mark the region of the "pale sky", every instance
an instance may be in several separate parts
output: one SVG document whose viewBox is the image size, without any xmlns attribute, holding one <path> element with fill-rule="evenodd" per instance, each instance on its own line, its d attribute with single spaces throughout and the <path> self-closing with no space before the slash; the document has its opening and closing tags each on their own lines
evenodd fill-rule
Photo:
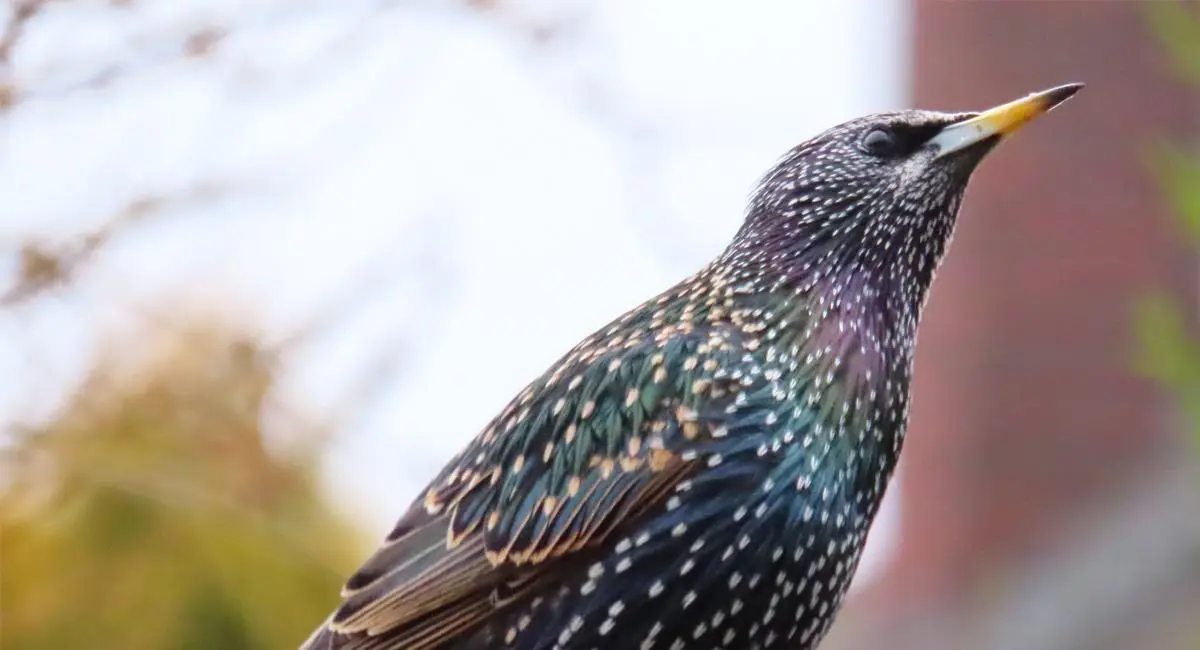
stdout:
<svg viewBox="0 0 1200 650">
<path fill-rule="evenodd" d="M 145 193 L 170 194 L 204 183 L 228 187 L 210 200 L 171 209 L 180 216 L 130 237 L 104 255 L 84 279 L 84 312 L 51 302 L 0 323 L 0 358 L 0 409 L 25 408 L 32 389 L 44 400 L 78 372 L 88 348 L 91 319 L 120 320 L 133 303 L 181 287 L 254 305 L 276 332 L 286 332 L 370 264 L 386 270 L 385 288 L 347 325 L 299 359 L 291 391 L 310 405 L 330 404 L 381 348 L 398 337 L 415 341 L 403 379 L 387 386 L 382 406 L 345 435 L 328 460 L 328 481 L 381 535 L 435 470 L 521 388 L 576 341 L 621 312 L 677 281 L 718 253 L 737 228 L 750 188 L 788 147 L 830 125 L 865 112 L 907 106 L 907 9 L 904 0 L 631 0 L 515 1 L 521 14 L 570 24 L 561 43 L 535 46 L 508 19 L 466 11 L 451 2 L 368 2 L 364 0 L 175 0 L 115 10 L 103 4 L 56 4 L 30 26 L 13 59 L 18 82 L 32 95 L 0 121 L 0 243 L 31 234 L 55 239 L 97 222 Z M 172 46 L 199 21 L 240 25 L 208 60 L 171 57 Z M 893 487 L 871 539 L 858 582 L 865 580 L 893 543 L 898 491 Z M 79 85 L 117 64 L 130 71 L 97 91 Z"/>
</svg>

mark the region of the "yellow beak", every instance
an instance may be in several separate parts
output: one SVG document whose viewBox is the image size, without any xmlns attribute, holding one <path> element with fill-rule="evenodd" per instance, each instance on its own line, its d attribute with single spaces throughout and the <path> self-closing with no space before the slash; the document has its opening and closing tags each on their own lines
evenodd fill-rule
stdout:
<svg viewBox="0 0 1200 650">
<path fill-rule="evenodd" d="M 940 158 L 957 152 L 994 137 L 1002 137 L 1014 132 L 1033 119 L 1067 100 L 1083 87 L 1083 83 L 1074 83 L 1051 88 L 984 111 L 969 119 L 946 127 L 928 142 L 938 150 L 936 157 Z"/>
</svg>

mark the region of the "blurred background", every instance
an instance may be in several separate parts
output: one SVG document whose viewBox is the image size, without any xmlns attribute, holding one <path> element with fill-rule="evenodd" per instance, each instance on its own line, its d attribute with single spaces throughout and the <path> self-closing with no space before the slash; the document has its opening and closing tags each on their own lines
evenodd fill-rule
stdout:
<svg viewBox="0 0 1200 650">
<path fill-rule="evenodd" d="M 1197 650 L 1200 636 L 1200 2 L 871 0 L 8 0 L 0 28 L 0 649 L 293 649 L 336 603 L 338 587 L 435 471 L 529 380 L 597 326 L 716 256 L 739 225 L 745 199 L 761 174 L 790 146 L 841 120 L 894 107 L 975 110 L 1070 80 L 1089 84 L 1077 99 L 1000 148 L 975 176 L 921 333 L 912 420 L 906 450 L 848 604 L 823 649 Z"/>
</svg>

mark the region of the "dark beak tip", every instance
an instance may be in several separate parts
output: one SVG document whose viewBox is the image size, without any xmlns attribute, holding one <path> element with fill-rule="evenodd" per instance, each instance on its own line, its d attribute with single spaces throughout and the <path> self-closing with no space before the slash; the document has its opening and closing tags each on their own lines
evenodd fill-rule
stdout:
<svg viewBox="0 0 1200 650">
<path fill-rule="evenodd" d="M 1080 82 L 1074 82 L 1054 87 L 1043 92 L 1043 96 L 1046 98 L 1047 104 L 1051 107 L 1058 105 L 1072 97 L 1081 89 L 1086 85 Z"/>
</svg>

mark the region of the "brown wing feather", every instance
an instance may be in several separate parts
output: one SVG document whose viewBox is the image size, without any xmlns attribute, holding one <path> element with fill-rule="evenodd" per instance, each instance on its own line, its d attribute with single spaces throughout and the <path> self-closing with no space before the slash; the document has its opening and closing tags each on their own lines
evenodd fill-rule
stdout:
<svg viewBox="0 0 1200 650">
<path fill-rule="evenodd" d="M 681 405 L 690 390 L 715 385 L 701 349 L 712 355 L 724 350 L 713 334 L 696 332 L 649 344 L 617 349 L 589 359 L 552 388 L 548 382 L 535 399 L 524 392 L 431 483 L 424 496 L 403 517 L 384 543 L 345 584 L 342 606 L 302 650 L 433 650 L 472 634 L 509 603 L 546 586 L 578 562 L 590 561 L 592 551 L 623 525 L 634 526 L 696 468 L 693 460 L 684 461 L 684 450 L 708 437 L 713 421 L 702 422 L 694 410 Z M 675 356 L 696 354 L 678 366 L 664 365 L 661 350 L 669 348 Z M 624 389 L 632 382 L 646 385 L 641 392 Z"/>
<path fill-rule="evenodd" d="M 620 469 L 593 486 L 592 492 L 576 494 L 575 499 L 599 498 L 620 507 L 589 512 L 584 508 L 574 508 L 572 514 L 581 520 L 544 528 L 536 551 L 514 555 L 488 553 L 481 530 L 475 530 L 453 545 L 448 540 L 453 508 L 433 517 L 422 508 L 413 508 L 397 526 L 396 530 L 347 582 L 343 602 L 326 626 L 326 632 L 315 635 L 302 650 L 396 650 L 433 650 L 477 628 L 500 608 L 554 577 L 550 565 L 577 559 L 569 556 L 601 542 L 620 522 L 635 518 L 660 501 L 690 470 L 692 464 L 673 459 L 660 465 L 643 464 L 632 471 L 648 473 L 631 482 L 629 473 Z M 612 492 L 623 492 L 616 500 Z M 563 512 L 561 507 L 548 516 Z"/>
</svg>

